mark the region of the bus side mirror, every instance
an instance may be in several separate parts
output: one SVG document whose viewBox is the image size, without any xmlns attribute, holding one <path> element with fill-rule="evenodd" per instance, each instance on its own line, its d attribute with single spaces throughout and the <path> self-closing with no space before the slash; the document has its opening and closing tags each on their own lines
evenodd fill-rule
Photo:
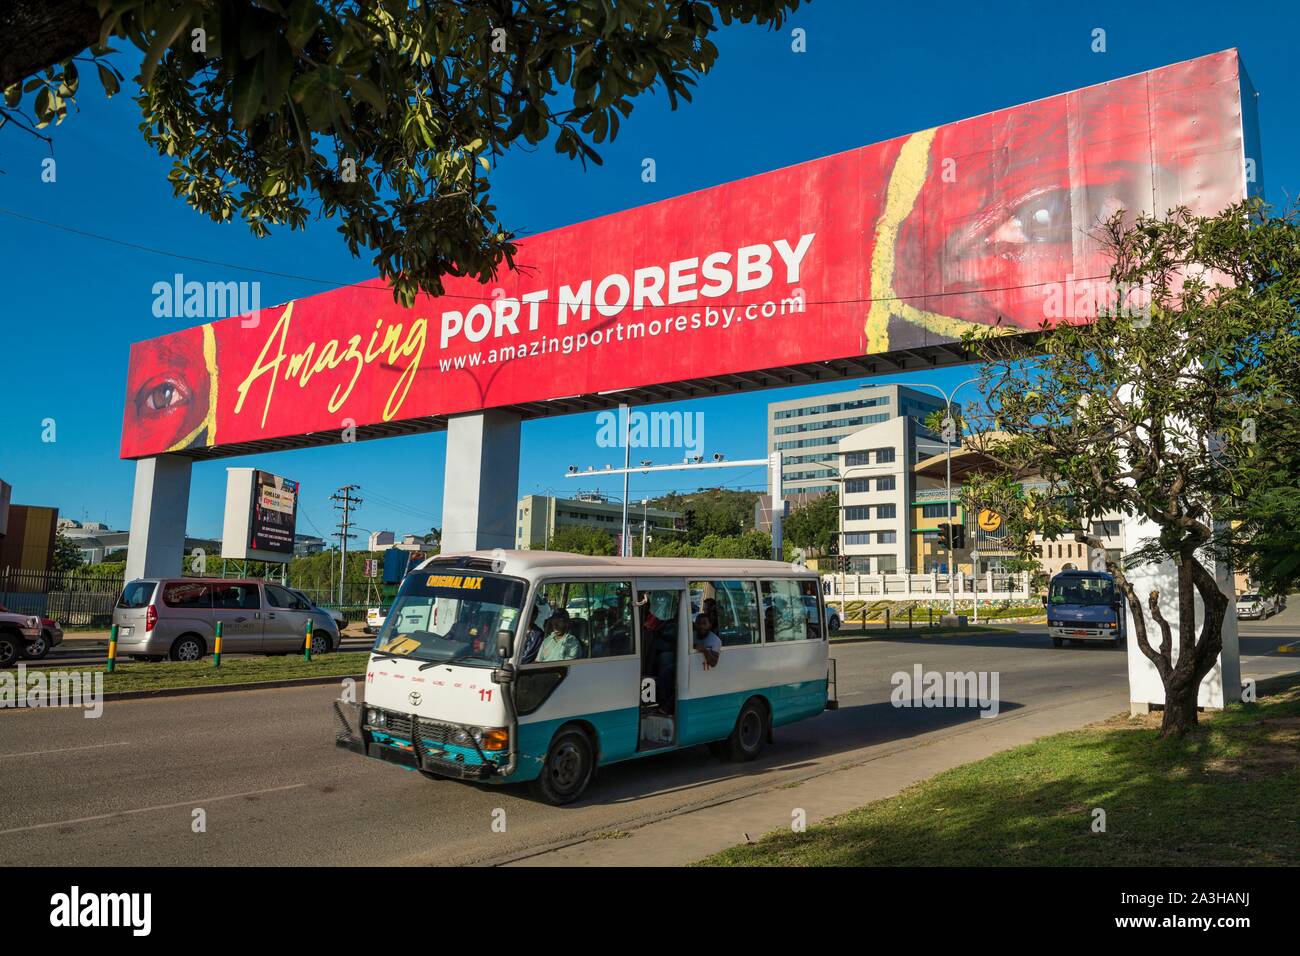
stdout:
<svg viewBox="0 0 1300 956">
<path fill-rule="evenodd" d="M 1042 595 L 1041 598 L 1042 605 L 1046 608 L 1048 601 L 1047 595 Z"/>
<path fill-rule="evenodd" d="M 508 660 L 511 656 L 513 652 L 513 633 L 508 630 L 499 630 L 497 638 L 497 655 L 503 660 Z"/>
</svg>

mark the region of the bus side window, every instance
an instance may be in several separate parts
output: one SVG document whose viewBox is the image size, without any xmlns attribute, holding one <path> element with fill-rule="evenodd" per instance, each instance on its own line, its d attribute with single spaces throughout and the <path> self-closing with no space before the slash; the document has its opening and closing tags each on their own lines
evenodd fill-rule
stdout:
<svg viewBox="0 0 1300 956">
<path fill-rule="evenodd" d="M 778 642 L 804 640 L 809 637 L 810 626 L 799 583 L 788 578 L 761 581 L 766 642 Z"/>
<path fill-rule="evenodd" d="M 721 581 L 696 581 L 689 583 L 692 594 L 699 593 L 699 608 L 693 608 L 693 612 L 702 613 L 709 617 L 711 630 L 717 635 L 724 646 L 736 646 L 761 643 L 761 637 L 756 589 L 753 582 L 734 580 Z"/>
<path fill-rule="evenodd" d="M 819 597 L 817 583 L 813 581 L 802 580 L 798 583 L 807 619 L 807 635 L 809 639 L 819 640 L 823 637 L 822 628 L 823 619 L 819 602 Z"/>
<path fill-rule="evenodd" d="M 583 639 L 587 646 L 590 657 L 597 658 L 629 655 L 634 651 L 632 628 L 632 587 L 630 581 L 613 582 L 592 582 L 573 586 L 581 589 L 585 614 Z"/>
</svg>

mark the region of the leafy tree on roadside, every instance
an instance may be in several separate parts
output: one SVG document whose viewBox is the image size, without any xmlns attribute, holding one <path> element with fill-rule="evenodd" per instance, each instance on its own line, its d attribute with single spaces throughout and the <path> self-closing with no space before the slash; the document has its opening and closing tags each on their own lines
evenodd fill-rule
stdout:
<svg viewBox="0 0 1300 956">
<path fill-rule="evenodd" d="M 1197 724 L 1197 690 L 1222 649 L 1222 626 L 1229 602 L 1214 571 L 1280 542 L 1260 540 L 1260 532 L 1293 519 L 1300 471 L 1296 392 L 1300 382 L 1300 225 L 1294 210 L 1278 215 L 1253 199 L 1210 217 L 1195 217 L 1182 208 L 1163 218 L 1114 216 L 1103 225 L 1101 238 L 1115 259 L 1110 275 L 1117 296 L 1094 323 L 1066 324 L 1032 342 L 993 331 L 967 337 L 985 356 L 981 386 L 987 405 L 973 422 L 974 443 L 999 465 L 996 475 L 971 477 L 970 494 L 1007 518 L 1008 538 L 1026 558 L 1033 553 L 1033 532 L 1101 544 L 1078 530 L 1115 511 L 1151 522 L 1155 532 L 1123 565 L 1106 562 L 1134 615 L 1134 639 L 1160 675 L 1165 690 L 1162 735 L 1183 735 Z M 1170 588 L 1138 594 L 1126 573 L 1144 564 L 1172 561 L 1175 579 Z M 1017 481 L 1032 474 L 1046 481 L 1046 488 L 1022 489 Z M 1205 609 L 1198 628 L 1195 605 L 1198 597 Z M 1298 570 L 1293 563 L 1284 576 L 1294 581 Z M 1175 648 L 1171 618 L 1179 624 Z"/>
<path fill-rule="evenodd" d="M 172 164 L 169 179 L 176 195 L 218 223 L 240 219 L 260 238 L 278 225 L 304 229 L 310 217 L 333 218 L 354 257 L 367 253 L 404 305 L 420 290 L 438 295 L 446 274 L 490 280 L 515 251 L 512 230 L 497 218 L 486 173 L 510 147 L 533 148 L 549 140 L 566 157 L 601 163 L 596 147 L 614 139 L 639 96 L 662 89 L 675 109 L 718 58 L 711 34 L 735 21 L 779 28 L 801 0 L 572 0 L 20 0 L 0 5 L 0 121 L 44 137 L 40 130 L 63 121 L 79 93 L 82 69 L 95 69 L 105 93 L 112 97 L 139 61 L 137 102 L 145 141 Z M 114 54 L 115 40 L 137 48 L 141 59 Z"/>
<path fill-rule="evenodd" d="M 566 552 L 587 555 L 613 555 L 617 546 L 614 536 L 603 530 L 575 525 L 567 525 L 557 528 L 550 537 L 549 542 L 538 541 L 532 543 L 531 547 L 536 550 L 545 550 Z"/>
<path fill-rule="evenodd" d="M 60 529 L 56 533 L 55 548 L 52 557 L 52 569 L 55 573 L 62 574 L 76 570 L 82 567 L 84 562 L 80 547 Z"/>
<path fill-rule="evenodd" d="M 795 509 L 785 521 L 783 527 L 784 536 L 793 545 L 819 555 L 827 554 L 833 541 L 839 532 L 839 498 L 836 492 L 828 492 Z"/>
</svg>

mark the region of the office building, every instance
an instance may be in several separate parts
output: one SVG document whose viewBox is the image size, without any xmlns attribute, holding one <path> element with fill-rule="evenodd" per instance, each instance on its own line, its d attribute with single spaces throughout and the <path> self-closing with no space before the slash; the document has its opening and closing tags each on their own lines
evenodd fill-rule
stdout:
<svg viewBox="0 0 1300 956">
<path fill-rule="evenodd" d="M 786 495 L 801 493 L 821 493 L 837 490 L 833 478 L 837 468 L 838 442 L 866 427 L 902 417 L 921 419 L 946 405 L 939 395 L 901 385 L 890 384 L 865 386 L 852 390 L 771 403 L 768 407 L 768 452 L 782 451 L 783 457 L 783 490 Z"/>
<path fill-rule="evenodd" d="M 609 533 L 616 541 L 622 527 L 622 503 L 602 495 L 580 493 L 571 500 L 539 495 L 529 495 L 519 500 L 517 506 L 516 549 L 546 549 L 557 528 L 570 527 L 594 528 Z M 632 541 L 631 553 L 638 553 L 644 518 L 649 536 L 677 533 L 681 526 L 682 513 L 654 508 L 645 508 L 638 502 L 633 502 L 628 511 L 629 534 Z"/>
</svg>

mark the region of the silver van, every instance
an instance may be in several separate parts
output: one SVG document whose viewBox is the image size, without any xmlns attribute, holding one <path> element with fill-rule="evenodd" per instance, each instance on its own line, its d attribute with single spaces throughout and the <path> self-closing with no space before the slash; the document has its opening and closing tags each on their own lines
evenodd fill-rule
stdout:
<svg viewBox="0 0 1300 956">
<path fill-rule="evenodd" d="M 214 646 L 217 621 L 223 624 L 223 653 L 283 654 L 302 649 L 308 620 L 313 624 L 312 654 L 323 654 L 338 648 L 340 633 L 331 615 L 280 585 L 252 579 L 193 578 L 136 579 L 126 584 L 115 607 L 112 621 L 118 628 L 118 653 L 139 659 L 195 661 L 210 653 Z"/>
</svg>

